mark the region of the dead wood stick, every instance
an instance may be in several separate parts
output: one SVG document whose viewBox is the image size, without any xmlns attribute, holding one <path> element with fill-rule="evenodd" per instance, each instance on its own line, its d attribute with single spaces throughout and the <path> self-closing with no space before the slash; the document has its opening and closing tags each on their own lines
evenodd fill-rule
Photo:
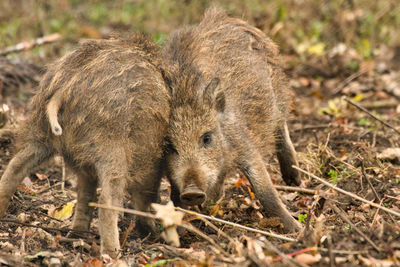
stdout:
<svg viewBox="0 0 400 267">
<path fill-rule="evenodd" d="M 278 255 L 280 257 L 274 258 L 277 259 L 279 258 L 282 259 L 284 263 L 288 264 L 288 266 L 297 266 L 302 267 L 307 266 L 294 260 L 290 257 L 284 253 L 282 252 L 272 244 L 269 240 L 265 239 L 263 241 L 266 245 L 268 250 L 269 250 Z"/>
<path fill-rule="evenodd" d="M 356 255 L 362 253 L 362 251 L 352 251 L 342 250 L 338 250 L 332 249 L 331 252 L 335 254 L 352 255 Z M 324 252 L 328 252 L 329 254 L 329 250 L 328 248 L 324 248 L 319 247 L 315 248 L 319 251 Z"/>
<path fill-rule="evenodd" d="M 150 218 L 155 219 L 160 219 L 160 218 L 153 214 L 132 209 L 129 209 L 112 206 L 95 203 L 92 202 L 88 204 L 91 206 L 105 209 L 109 209 L 113 210 L 132 214 L 136 215 Z M 218 251 L 225 255 L 226 257 L 226 252 L 212 239 L 190 224 L 182 224 L 178 226 L 180 226 L 198 235 L 206 240 L 216 247 L 217 247 Z"/>
<path fill-rule="evenodd" d="M 76 230 L 68 228 L 61 228 L 47 227 L 38 225 L 34 225 L 17 221 L 16 220 L 6 219 L 0 219 L 0 223 L 2 222 L 7 223 L 16 224 L 28 227 L 37 228 L 39 228 L 48 231 L 57 231 L 66 233 L 71 232 L 79 233 L 84 234 L 99 235 L 97 234 L 89 231 L 81 230 Z"/>
<path fill-rule="evenodd" d="M 329 261 L 330 259 L 329 265 L 330 267 L 334 267 L 336 265 L 334 255 L 333 257 L 332 246 L 332 241 L 330 233 L 328 233 L 327 236 L 327 243 L 328 249 Z"/>
<path fill-rule="evenodd" d="M 189 223 L 183 223 L 185 224 L 181 224 L 180 226 L 198 235 L 210 243 L 216 248 L 217 248 L 218 252 L 224 255 L 225 256 L 229 257 L 229 255 L 211 238 Z"/>
<path fill-rule="evenodd" d="M 88 205 L 92 207 L 102 208 L 104 209 L 108 209 L 121 212 L 128 213 L 141 216 L 144 217 L 146 217 L 154 219 L 159 219 L 156 215 L 146 212 L 136 210 L 132 209 L 128 209 L 119 207 L 112 206 L 96 203 L 90 202 Z"/>
<path fill-rule="evenodd" d="M 217 218 L 205 215 L 192 211 L 184 209 L 179 207 L 175 207 L 176 210 L 182 211 L 189 214 L 194 215 L 205 218 L 209 220 L 215 221 L 250 231 L 262 234 L 266 236 L 277 238 L 283 240 L 290 242 L 292 242 L 296 241 L 295 239 L 280 235 L 271 233 L 264 231 L 252 228 L 238 224 L 227 221 Z M 159 219 L 158 217 L 150 213 L 135 210 L 106 205 L 90 202 L 89 205 L 90 206 L 101 208 L 110 209 L 117 211 L 134 214 L 137 215 L 155 219 Z"/>
<path fill-rule="evenodd" d="M 380 248 L 367 236 L 355 225 L 353 224 L 344 211 L 331 202 L 330 205 L 335 212 L 348 224 L 360 235 L 369 243 L 370 243 L 373 248 L 379 252 L 380 252 Z"/>
<path fill-rule="evenodd" d="M 346 102 L 347 102 L 354 106 L 360 110 L 364 112 L 376 120 L 380 122 L 389 128 L 393 130 L 397 133 L 400 134 L 400 131 L 398 130 L 394 127 L 388 123 L 379 118 L 373 114 L 363 107 L 354 102 L 346 97 L 345 95 L 343 98 Z"/>
<path fill-rule="evenodd" d="M 400 217 L 400 213 L 392 210 L 380 205 L 365 199 L 353 193 L 349 192 L 337 187 L 338 186 L 333 185 L 319 177 L 294 165 L 292 167 L 313 178 L 327 186 L 341 193 L 356 199 L 360 201 L 368 204 L 376 208 L 381 209 L 396 216 Z"/>
<path fill-rule="evenodd" d="M 335 95 L 343 90 L 343 88 L 351 82 L 369 71 L 368 69 L 360 71 L 352 74 L 348 77 L 342 82 L 333 90 L 332 95 Z"/>
<path fill-rule="evenodd" d="M 364 178 L 367 182 L 371 189 L 375 197 L 379 202 L 381 205 L 382 201 L 375 189 L 370 180 L 366 174 L 364 164 L 362 160 L 361 162 L 361 168 L 362 174 Z M 388 213 L 389 216 L 393 222 L 396 222 L 390 213 Z"/>
<path fill-rule="evenodd" d="M 313 195 L 317 194 L 317 192 L 316 190 L 304 188 L 291 186 L 275 185 L 273 186 L 278 190 L 284 191 L 288 191 L 299 192 Z"/>
<path fill-rule="evenodd" d="M 3 56 L 11 53 L 18 52 L 31 49 L 37 46 L 57 41 L 62 37 L 59 33 L 55 33 L 42 37 L 41 37 L 33 41 L 27 41 L 19 43 L 13 46 L 8 47 L 1 51 L 0 52 L 0 56 Z"/>
<path fill-rule="evenodd" d="M 210 220 L 218 222 L 232 226 L 239 228 L 244 229 L 248 231 L 259 233 L 264 235 L 267 236 L 280 239 L 285 241 L 292 242 L 296 241 L 295 239 L 280 235 L 263 231 L 258 229 L 252 228 L 235 223 L 231 222 L 221 219 L 206 215 L 201 214 L 193 211 L 188 210 L 178 207 L 176 207 L 177 210 L 182 211 L 189 214 L 194 215 L 205 218 L 209 220 Z"/>
<path fill-rule="evenodd" d="M 228 235 L 212 223 L 208 220 L 202 217 L 197 217 L 196 215 L 196 218 L 200 218 L 200 220 L 202 220 L 206 225 L 210 227 L 214 230 L 220 235 L 221 235 L 231 242 L 231 243 L 235 243 L 235 240 Z"/>
</svg>

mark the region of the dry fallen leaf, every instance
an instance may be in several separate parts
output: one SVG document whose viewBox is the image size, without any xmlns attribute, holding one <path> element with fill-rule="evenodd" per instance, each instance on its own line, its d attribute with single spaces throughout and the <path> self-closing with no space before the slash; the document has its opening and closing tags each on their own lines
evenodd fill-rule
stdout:
<svg viewBox="0 0 400 267">
<path fill-rule="evenodd" d="M 400 162 L 400 148 L 387 148 L 379 154 L 377 156 L 378 159 L 383 160 L 395 161 Z"/>
<path fill-rule="evenodd" d="M 172 201 L 170 201 L 165 205 L 157 204 L 155 203 L 151 204 L 152 208 L 156 211 L 156 215 L 161 221 L 165 229 L 161 236 L 166 242 L 175 246 L 178 247 L 180 246 L 179 236 L 176 229 L 177 225 L 181 225 L 184 214 L 180 211 L 176 211 Z"/>
<path fill-rule="evenodd" d="M 68 203 L 62 207 L 55 210 L 54 211 L 52 216 L 57 219 L 62 220 L 64 220 L 70 218 L 72 215 L 75 203 L 74 201 Z"/>
</svg>

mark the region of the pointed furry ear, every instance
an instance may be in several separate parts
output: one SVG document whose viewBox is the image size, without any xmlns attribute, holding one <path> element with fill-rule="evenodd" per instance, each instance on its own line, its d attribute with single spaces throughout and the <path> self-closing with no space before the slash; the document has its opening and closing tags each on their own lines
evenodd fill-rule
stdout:
<svg viewBox="0 0 400 267">
<path fill-rule="evenodd" d="M 204 90 L 203 95 L 203 102 L 208 104 L 213 107 L 219 112 L 223 112 L 225 107 L 225 97 L 223 92 L 219 90 L 219 86 L 220 82 L 219 78 L 213 78 L 209 84 L 208 84 Z"/>
<path fill-rule="evenodd" d="M 171 81 L 169 77 L 167 75 L 164 69 L 162 68 L 160 68 L 160 71 L 163 78 L 165 84 L 171 95 L 172 95 L 173 91 L 171 85 Z"/>
</svg>

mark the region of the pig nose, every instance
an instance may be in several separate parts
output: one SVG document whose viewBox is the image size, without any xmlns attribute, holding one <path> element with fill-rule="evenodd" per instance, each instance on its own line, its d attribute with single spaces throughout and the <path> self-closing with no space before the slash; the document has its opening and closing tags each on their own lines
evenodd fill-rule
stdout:
<svg viewBox="0 0 400 267">
<path fill-rule="evenodd" d="M 200 205 L 201 204 L 205 201 L 206 195 L 204 192 L 197 187 L 195 186 L 191 186 L 184 189 L 184 190 L 180 195 L 180 197 L 182 204 L 190 206 L 196 205 Z"/>
</svg>

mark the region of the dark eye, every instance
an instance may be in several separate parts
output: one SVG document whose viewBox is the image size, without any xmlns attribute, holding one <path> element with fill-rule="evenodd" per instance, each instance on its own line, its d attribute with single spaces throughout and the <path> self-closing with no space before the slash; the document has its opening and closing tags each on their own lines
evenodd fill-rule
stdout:
<svg viewBox="0 0 400 267">
<path fill-rule="evenodd" d="M 203 146 L 205 147 L 209 146 L 212 142 L 212 136 L 211 132 L 208 132 L 204 134 L 201 138 Z"/>
</svg>

